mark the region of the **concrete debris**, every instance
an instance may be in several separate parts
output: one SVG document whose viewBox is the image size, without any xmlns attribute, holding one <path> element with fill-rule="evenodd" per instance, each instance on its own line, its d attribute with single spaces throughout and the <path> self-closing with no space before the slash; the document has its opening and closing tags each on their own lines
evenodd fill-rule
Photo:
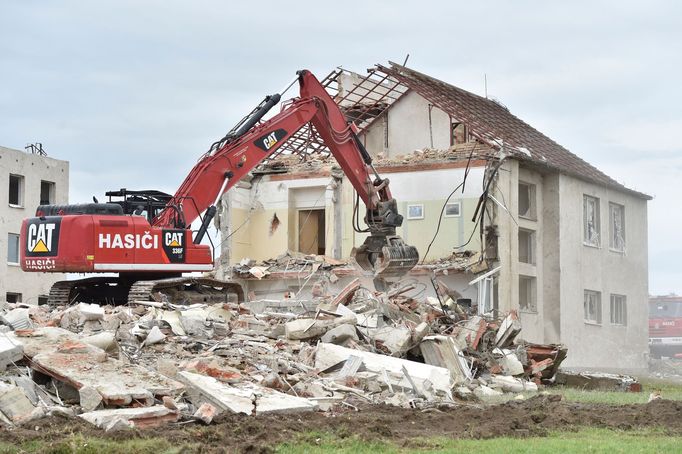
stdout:
<svg viewBox="0 0 682 454">
<path fill-rule="evenodd" d="M 517 339 L 521 328 L 515 312 L 496 317 L 477 315 L 477 307 L 440 281 L 434 280 L 439 297 L 426 296 L 413 281 L 398 282 L 379 292 L 364 286 L 360 279 L 348 279 L 349 283 L 334 295 L 330 270 L 341 271 L 346 263 L 326 257 L 288 254 L 261 264 L 246 259 L 236 266 L 247 279 L 257 279 L 261 272 L 271 277 L 297 269 L 313 288 L 312 296 L 302 300 L 289 290 L 282 300 L 258 300 L 252 291 L 250 301 L 201 302 L 197 297 L 176 305 L 161 296 L 123 306 L 98 305 L 76 300 L 70 306 L 24 306 L 8 304 L 0 310 L 6 333 L 0 332 L 0 366 L 7 369 L 0 377 L 0 425 L 22 424 L 42 415 L 77 415 L 106 431 L 153 427 L 178 421 L 210 424 L 223 412 L 247 414 L 355 410 L 358 403 L 394 405 L 409 408 L 424 408 L 466 400 L 492 400 L 506 393 L 529 393 L 551 383 L 567 352 L 565 346 L 530 344 Z M 473 261 L 472 254 L 460 258 Z"/>
<path fill-rule="evenodd" d="M 339 345 L 343 345 L 347 343 L 347 341 L 358 342 L 359 339 L 356 328 L 354 324 L 342 324 L 326 332 L 320 339 L 322 342 L 331 343 Z"/>
<path fill-rule="evenodd" d="M 204 423 L 208 425 L 212 422 L 217 413 L 216 408 L 212 405 L 208 403 L 202 403 L 193 415 L 196 418 L 200 420 Z"/>
<path fill-rule="evenodd" d="M 34 417 L 34 411 L 36 408 L 31 402 L 24 392 L 21 387 L 10 385 L 2 385 L 0 388 L 0 411 L 8 419 L 15 423 L 27 422 Z"/>
<path fill-rule="evenodd" d="M 461 350 L 456 344 L 456 339 L 451 336 L 439 336 L 427 336 L 420 345 L 420 349 L 426 363 L 437 366 L 447 368 L 451 374 L 455 384 L 460 384 L 472 379 L 472 373 L 466 359 Z"/>
<path fill-rule="evenodd" d="M 11 310 L 0 317 L 0 321 L 6 325 L 10 326 L 15 330 L 27 329 L 31 327 L 31 322 L 29 316 L 29 308 L 17 308 L 12 310 Z"/>
<path fill-rule="evenodd" d="M 235 277 L 246 279 L 261 279 L 267 276 L 270 278 L 277 277 L 282 273 L 291 272 L 301 273 L 306 271 L 308 275 L 311 271 L 328 271 L 338 267 L 345 267 L 348 263 L 321 255 L 306 255 L 289 251 L 274 259 L 270 259 L 257 264 L 254 260 L 244 259 L 238 264 L 232 267 L 232 272 Z"/>
<path fill-rule="evenodd" d="M 317 409 L 316 404 L 308 399 L 292 396 L 251 383 L 245 383 L 239 387 L 235 387 L 222 383 L 211 377 L 189 372 L 180 372 L 179 377 L 188 387 L 187 391 L 191 401 L 198 406 L 208 402 L 221 412 L 226 411 L 251 415 L 269 413 L 286 413 L 312 411 Z"/>
<path fill-rule="evenodd" d="M 83 410 L 87 412 L 93 411 L 102 404 L 103 400 L 103 396 L 92 386 L 83 386 L 78 390 L 80 401 L 80 405 Z"/>
<path fill-rule="evenodd" d="M 161 405 L 147 407 L 111 409 L 82 413 L 79 417 L 92 424 L 108 431 L 125 429 L 126 428 L 138 428 L 143 429 L 157 427 L 170 422 L 178 421 L 180 417 L 180 413 L 169 409 Z"/>
<path fill-rule="evenodd" d="M 23 356 L 23 346 L 9 338 L 6 334 L 0 332 L 0 371 L 5 370 L 7 366 L 20 360 Z"/>
<path fill-rule="evenodd" d="M 563 370 L 557 373 L 555 380 L 556 384 L 588 390 L 612 391 L 631 392 L 642 392 L 641 384 L 633 376 L 606 373 L 588 372 L 574 372 Z"/>
<path fill-rule="evenodd" d="M 326 333 L 332 329 L 342 325 L 349 324 L 354 325 L 357 321 L 355 315 L 348 316 L 336 317 L 329 319 L 312 319 L 306 318 L 289 321 L 285 325 L 285 334 L 287 339 L 296 340 L 301 340 L 317 338 Z"/>
<path fill-rule="evenodd" d="M 376 374 L 378 380 L 385 379 L 394 387 L 411 390 L 413 387 L 409 380 L 417 381 L 418 385 L 425 386 L 423 382 L 430 381 L 430 386 L 446 395 L 450 393 L 453 383 L 448 370 L 441 367 L 437 367 L 422 363 L 369 352 L 352 349 L 332 344 L 320 343 L 317 347 L 315 366 L 318 370 L 323 371 L 346 361 L 352 356 L 361 357 L 367 370 Z M 409 378 L 404 374 L 403 369 L 409 370 Z"/>
</svg>

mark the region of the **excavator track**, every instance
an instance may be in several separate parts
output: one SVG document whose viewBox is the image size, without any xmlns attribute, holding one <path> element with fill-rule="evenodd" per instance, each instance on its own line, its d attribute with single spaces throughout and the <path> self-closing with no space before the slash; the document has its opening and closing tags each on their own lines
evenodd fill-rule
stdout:
<svg viewBox="0 0 682 454">
<path fill-rule="evenodd" d="M 48 305 L 67 305 L 77 302 L 83 302 L 103 304 L 124 304 L 136 301 L 145 301 L 160 300 L 178 304 L 203 302 L 208 303 L 227 302 L 229 294 L 236 295 L 237 301 L 244 301 L 244 293 L 241 285 L 235 282 L 203 277 L 183 277 L 149 280 L 130 281 L 112 277 L 95 277 L 89 278 L 56 282 L 50 290 L 48 298 Z"/>
<path fill-rule="evenodd" d="M 128 302 L 157 300 L 159 294 L 164 295 L 169 302 L 177 303 L 188 302 L 194 303 L 199 302 L 224 302 L 229 294 L 235 294 L 238 301 L 244 301 L 244 293 L 241 285 L 235 282 L 225 281 L 203 277 L 180 277 L 145 281 L 137 281 L 132 285 L 128 294 Z"/>
</svg>

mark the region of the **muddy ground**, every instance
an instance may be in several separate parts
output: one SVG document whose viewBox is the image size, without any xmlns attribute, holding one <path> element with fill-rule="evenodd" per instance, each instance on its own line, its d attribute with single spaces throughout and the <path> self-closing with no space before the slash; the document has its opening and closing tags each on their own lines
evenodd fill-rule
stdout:
<svg viewBox="0 0 682 454">
<path fill-rule="evenodd" d="M 465 405 L 454 408 L 436 408 L 419 411 L 386 406 L 365 407 L 356 412 L 350 409 L 341 413 L 315 413 L 295 415 L 269 415 L 253 417 L 229 415 L 222 416 L 218 422 L 209 426 L 193 424 L 173 425 L 146 431 L 129 431 L 107 434 L 77 419 L 48 418 L 32 422 L 29 427 L 0 431 L 0 441 L 16 444 L 32 440 L 40 440 L 49 444 L 56 444 L 76 433 L 113 440 L 124 440 L 132 437 L 147 438 L 162 437 L 176 446 L 201 444 L 201 452 L 268 452 L 279 443 L 298 440 L 300 436 L 314 431 L 330 433 L 342 438 L 354 435 L 367 440 L 390 440 L 400 446 L 409 447 L 419 446 L 419 438 L 439 436 L 455 438 L 475 438 L 544 436 L 554 430 L 576 430 L 583 427 L 595 427 L 627 430 L 642 427 L 657 427 L 672 435 L 682 436 L 682 401 L 659 400 L 646 404 L 615 406 L 603 404 L 571 403 L 558 400 L 559 396 L 539 396 L 523 401 L 513 401 L 494 406 Z"/>
</svg>

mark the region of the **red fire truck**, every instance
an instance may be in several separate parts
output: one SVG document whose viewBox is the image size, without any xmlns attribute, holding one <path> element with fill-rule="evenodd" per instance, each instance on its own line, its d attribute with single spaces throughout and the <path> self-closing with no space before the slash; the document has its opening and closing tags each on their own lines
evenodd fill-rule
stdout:
<svg viewBox="0 0 682 454">
<path fill-rule="evenodd" d="M 649 302 L 649 343 L 651 356 L 655 358 L 660 358 L 661 356 L 682 358 L 682 296 L 672 295 L 667 296 L 660 296 L 650 297 Z"/>
</svg>

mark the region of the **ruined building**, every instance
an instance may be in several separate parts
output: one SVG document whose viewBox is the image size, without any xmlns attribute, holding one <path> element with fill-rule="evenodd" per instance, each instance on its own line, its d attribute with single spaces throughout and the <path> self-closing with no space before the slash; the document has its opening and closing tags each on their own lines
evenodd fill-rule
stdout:
<svg viewBox="0 0 682 454">
<path fill-rule="evenodd" d="M 565 365 L 586 368 L 643 369 L 646 365 L 647 339 L 647 203 L 649 196 L 627 188 L 510 113 L 505 106 L 397 64 L 378 65 L 363 76 L 339 68 L 322 81 L 356 127 L 380 174 L 391 179 L 391 189 L 406 220 L 398 232 L 408 244 L 416 245 L 424 261 L 408 275 L 427 294 L 433 294 L 430 277 L 434 272 L 457 296 L 478 306 L 480 312 L 518 310 L 527 342 L 567 344 L 570 353 Z M 288 250 L 345 261 L 365 237 L 354 229 L 356 196 L 311 126 L 304 128 L 274 157 L 223 198 L 221 270 L 249 258 L 258 261 L 274 258 Z M 250 292 L 261 297 L 281 297 L 286 293 L 305 294 L 315 267 L 301 268 L 280 259 L 281 266 L 267 276 L 244 280 Z M 331 281 L 339 286 L 358 273 L 350 266 L 334 269 Z M 356 207 L 361 220 L 365 207 Z"/>
<path fill-rule="evenodd" d="M 48 157 L 41 148 L 34 146 L 27 148 L 27 152 L 0 146 L 0 187 L 4 188 L 0 195 L 3 199 L 0 204 L 0 279 L 0 298 L 5 298 L 9 303 L 22 302 L 30 304 L 38 304 L 45 300 L 51 286 L 55 282 L 64 278 L 64 274 L 50 273 L 24 273 L 19 265 L 20 244 L 19 237 L 22 220 L 35 215 L 36 208 L 41 204 L 64 204 L 68 203 L 69 162 Z"/>
</svg>

